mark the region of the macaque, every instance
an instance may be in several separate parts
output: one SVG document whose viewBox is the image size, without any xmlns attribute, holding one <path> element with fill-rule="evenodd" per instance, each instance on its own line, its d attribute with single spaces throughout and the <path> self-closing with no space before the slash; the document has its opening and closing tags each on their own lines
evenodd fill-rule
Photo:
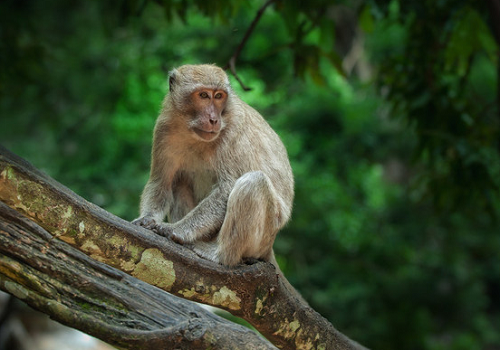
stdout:
<svg viewBox="0 0 500 350">
<path fill-rule="evenodd" d="M 224 265 L 233 266 L 245 260 L 265 260 L 276 264 L 272 247 L 277 233 L 287 222 L 291 215 L 294 192 L 294 180 L 286 149 L 278 136 L 258 112 L 241 100 L 231 88 L 227 74 L 220 68 L 213 65 L 185 65 L 171 71 L 169 77 L 169 92 L 165 98 L 154 131 L 150 177 L 141 196 L 140 215 L 133 223 L 152 230 L 179 243 L 187 244 L 201 256 Z M 162 222 L 166 215 L 169 222 Z"/>
</svg>

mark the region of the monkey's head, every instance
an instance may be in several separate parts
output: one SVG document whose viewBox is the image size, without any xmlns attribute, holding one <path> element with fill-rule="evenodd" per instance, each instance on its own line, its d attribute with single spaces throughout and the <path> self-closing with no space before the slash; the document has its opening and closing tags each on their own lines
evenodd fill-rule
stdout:
<svg viewBox="0 0 500 350">
<path fill-rule="evenodd" d="M 180 112 L 189 129 L 198 140 L 209 142 L 215 140 L 224 127 L 226 122 L 223 118 L 223 113 L 225 110 L 231 94 L 231 89 L 228 77 L 222 69 L 213 65 L 185 65 L 172 70 L 169 75 L 169 81 L 170 99 L 175 109 Z"/>
</svg>

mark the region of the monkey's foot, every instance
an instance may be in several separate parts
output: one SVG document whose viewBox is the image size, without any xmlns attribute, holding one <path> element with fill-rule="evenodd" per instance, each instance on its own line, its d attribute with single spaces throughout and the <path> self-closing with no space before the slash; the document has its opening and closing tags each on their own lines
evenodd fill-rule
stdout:
<svg viewBox="0 0 500 350">
<path fill-rule="evenodd" d="M 175 242 L 180 244 L 184 244 L 185 242 L 177 235 L 175 233 L 172 226 L 170 224 L 166 223 L 163 223 L 159 224 L 155 224 L 152 228 L 153 231 L 158 234 L 162 236 L 170 239 Z"/>
<path fill-rule="evenodd" d="M 194 243 L 193 250 L 197 255 L 201 257 L 212 261 L 219 262 L 217 248 L 217 244 L 214 242 L 209 242 L 199 241 Z"/>
<path fill-rule="evenodd" d="M 148 216 L 144 216 L 136 219 L 131 222 L 132 224 L 136 225 L 149 229 L 153 229 L 154 226 L 157 225 L 155 221 L 152 217 Z"/>
<path fill-rule="evenodd" d="M 242 259 L 242 263 L 248 265 L 252 265 L 257 263 L 261 261 L 263 261 L 256 258 L 250 257 L 245 257 Z"/>
</svg>

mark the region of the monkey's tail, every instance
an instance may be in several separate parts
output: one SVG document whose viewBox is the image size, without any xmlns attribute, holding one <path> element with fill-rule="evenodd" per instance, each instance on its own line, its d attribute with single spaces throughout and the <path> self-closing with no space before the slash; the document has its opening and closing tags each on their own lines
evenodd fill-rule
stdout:
<svg viewBox="0 0 500 350">
<path fill-rule="evenodd" d="M 275 257 L 274 251 L 272 251 L 271 256 L 269 260 L 275 267 L 278 278 L 281 282 L 287 291 L 296 298 L 303 304 L 309 306 L 308 302 L 304 299 L 300 293 L 294 288 L 286 278 L 283 273 L 278 264 Z"/>
</svg>

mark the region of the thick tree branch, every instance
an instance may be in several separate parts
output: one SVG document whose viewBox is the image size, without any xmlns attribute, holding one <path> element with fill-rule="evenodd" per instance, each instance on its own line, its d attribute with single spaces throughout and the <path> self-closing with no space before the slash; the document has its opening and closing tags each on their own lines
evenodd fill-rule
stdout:
<svg viewBox="0 0 500 350">
<path fill-rule="evenodd" d="M 274 344 L 283 349 L 357 349 L 362 348 L 339 332 L 325 319 L 290 293 L 270 263 L 260 263 L 231 269 L 200 258 L 188 249 L 123 220 L 86 201 L 57 182 L 41 173 L 25 161 L 0 147 L 0 200 L 13 210 L 0 209 L 2 259 L 0 263 L 1 288 L 19 297 L 33 293 L 41 294 L 40 300 L 33 305 L 57 318 L 60 311 L 62 322 L 78 328 L 79 324 L 74 318 L 73 308 L 84 307 L 86 302 L 92 307 L 105 308 L 88 323 L 94 324 L 96 330 L 85 330 L 98 336 L 107 318 L 121 317 L 120 326 L 150 318 L 159 322 L 156 330 L 147 328 L 149 332 L 166 332 L 161 339 L 168 339 L 170 334 L 184 334 L 177 327 L 194 327 L 192 322 L 204 324 L 204 320 L 196 321 L 195 317 L 186 317 L 182 325 L 173 326 L 157 320 L 165 318 L 164 313 L 190 315 L 189 312 L 167 308 L 173 303 L 170 297 L 161 308 L 153 306 L 147 310 L 158 310 L 162 315 L 131 313 L 122 311 L 147 302 L 148 289 L 131 278 L 91 259 L 104 263 L 177 296 L 222 308 L 247 320 Z M 60 255 L 60 264 L 64 266 L 71 256 L 83 263 L 65 273 L 53 274 L 43 268 L 43 254 L 49 250 L 54 257 Z M 140 300 L 138 304 L 131 304 L 133 300 L 122 300 L 110 310 L 105 307 L 122 297 L 119 291 L 129 285 L 141 285 L 143 295 L 136 298 L 132 292 L 132 299 Z M 115 330 L 107 329 L 102 336 L 109 342 L 147 337 L 144 333 L 135 336 L 131 329 L 117 330 L 119 335 L 113 338 Z M 78 292 L 87 288 L 94 290 L 99 284 L 108 291 L 110 297 L 88 301 Z M 72 285 L 72 272 L 79 276 L 86 266 L 96 268 L 98 273 L 92 283 L 84 279 Z M 23 242 L 40 253 L 28 261 L 22 260 L 22 256 L 32 256 L 25 251 L 14 253 L 16 247 Z M 70 305 L 61 303 L 55 286 L 74 298 L 74 303 Z M 88 255 L 91 260 L 72 250 L 59 250 L 68 245 Z M 52 278 L 49 283 L 36 273 L 39 269 Z M 158 303 L 165 297 L 164 293 L 158 296 L 153 294 L 151 303 Z M 27 219 L 14 219 L 14 211 L 23 215 Z M 31 232 L 30 227 L 40 238 L 34 238 L 26 233 Z M 18 231 L 25 231 L 20 235 L 13 235 Z M 12 230 L 13 224 L 21 228 Z"/>
<path fill-rule="evenodd" d="M 250 330 L 216 316 L 193 303 L 173 296 L 161 290 L 129 276 L 122 272 L 94 260 L 60 240 L 54 239 L 46 230 L 0 201 L 0 289 L 10 293 L 37 309 L 48 314 L 54 319 L 71 327 L 77 328 L 123 349 L 205 349 L 210 347 L 219 349 L 277 349 Z"/>
</svg>

